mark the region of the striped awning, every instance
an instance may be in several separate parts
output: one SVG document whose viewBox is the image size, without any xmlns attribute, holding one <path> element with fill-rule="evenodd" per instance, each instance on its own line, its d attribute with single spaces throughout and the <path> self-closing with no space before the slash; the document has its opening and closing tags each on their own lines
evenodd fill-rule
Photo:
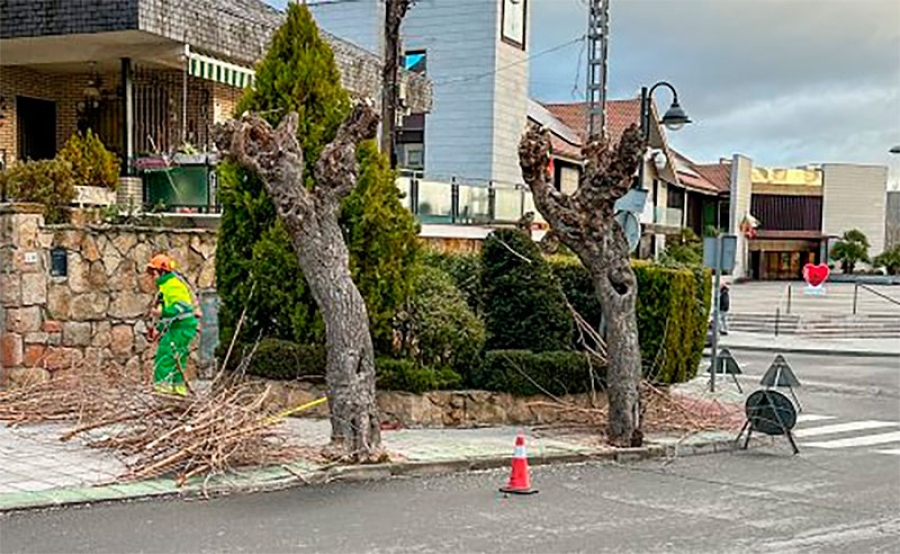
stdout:
<svg viewBox="0 0 900 554">
<path fill-rule="evenodd" d="M 187 55 L 188 61 L 188 73 L 192 76 L 212 81 L 237 88 L 243 88 L 252 87 L 255 79 L 255 74 L 253 70 L 213 58 L 188 51 Z"/>
</svg>

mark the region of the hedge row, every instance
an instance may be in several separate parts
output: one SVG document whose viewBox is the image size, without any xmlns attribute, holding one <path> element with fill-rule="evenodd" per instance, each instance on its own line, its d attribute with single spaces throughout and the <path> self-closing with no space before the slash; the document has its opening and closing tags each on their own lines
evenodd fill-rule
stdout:
<svg viewBox="0 0 900 554">
<path fill-rule="evenodd" d="M 665 384 L 685 382 L 696 376 L 704 347 L 711 302 L 711 279 L 708 271 L 701 269 L 673 269 L 635 260 L 632 264 L 638 286 L 636 312 L 644 376 L 652 381 Z M 569 257 L 556 257 L 551 260 L 551 265 L 570 303 L 592 326 L 598 329 L 602 318 L 602 309 L 587 271 L 576 258 Z"/>
<path fill-rule="evenodd" d="M 483 364 L 473 376 L 473 386 L 479 389 L 497 392 L 506 392 L 516 395 L 533 395 L 549 393 L 555 395 L 573 394 L 592 391 L 591 382 L 593 376 L 595 388 L 599 390 L 606 385 L 606 368 L 591 363 L 586 353 L 571 351 L 560 351 L 536 353 L 525 350 L 496 350 L 486 352 Z"/>
</svg>

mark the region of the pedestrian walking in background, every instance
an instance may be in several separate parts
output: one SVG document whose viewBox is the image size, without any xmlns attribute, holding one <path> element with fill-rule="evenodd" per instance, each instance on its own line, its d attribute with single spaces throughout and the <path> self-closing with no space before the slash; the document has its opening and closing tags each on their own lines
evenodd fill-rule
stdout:
<svg viewBox="0 0 900 554">
<path fill-rule="evenodd" d="M 719 328 L 722 335 L 728 335 L 728 325 L 727 320 L 730 307 L 730 293 L 728 285 L 723 284 L 720 289 L 719 298 Z"/>
</svg>

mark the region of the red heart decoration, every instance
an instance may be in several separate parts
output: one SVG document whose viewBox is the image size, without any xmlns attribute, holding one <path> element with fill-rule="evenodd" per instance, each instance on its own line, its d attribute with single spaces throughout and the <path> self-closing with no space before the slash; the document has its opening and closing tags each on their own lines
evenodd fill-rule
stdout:
<svg viewBox="0 0 900 554">
<path fill-rule="evenodd" d="M 809 285 L 816 288 L 826 281 L 830 274 L 829 267 L 825 264 L 814 265 L 808 262 L 803 269 L 803 274 L 804 278 Z"/>
</svg>

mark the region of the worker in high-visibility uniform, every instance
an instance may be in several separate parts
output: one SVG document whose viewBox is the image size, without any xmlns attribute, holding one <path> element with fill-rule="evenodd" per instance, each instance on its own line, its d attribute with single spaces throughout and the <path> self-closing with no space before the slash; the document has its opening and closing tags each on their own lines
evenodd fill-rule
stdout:
<svg viewBox="0 0 900 554">
<path fill-rule="evenodd" d="M 157 321 L 153 335 L 158 338 L 159 342 L 155 356 L 154 387 L 157 392 L 180 395 L 187 395 L 187 387 L 184 373 L 191 343 L 198 329 L 197 313 L 191 288 L 176 271 L 174 261 L 163 253 L 153 257 L 147 265 L 147 271 L 154 279 L 159 291 L 159 304 L 154 307 L 153 314 Z"/>
</svg>

